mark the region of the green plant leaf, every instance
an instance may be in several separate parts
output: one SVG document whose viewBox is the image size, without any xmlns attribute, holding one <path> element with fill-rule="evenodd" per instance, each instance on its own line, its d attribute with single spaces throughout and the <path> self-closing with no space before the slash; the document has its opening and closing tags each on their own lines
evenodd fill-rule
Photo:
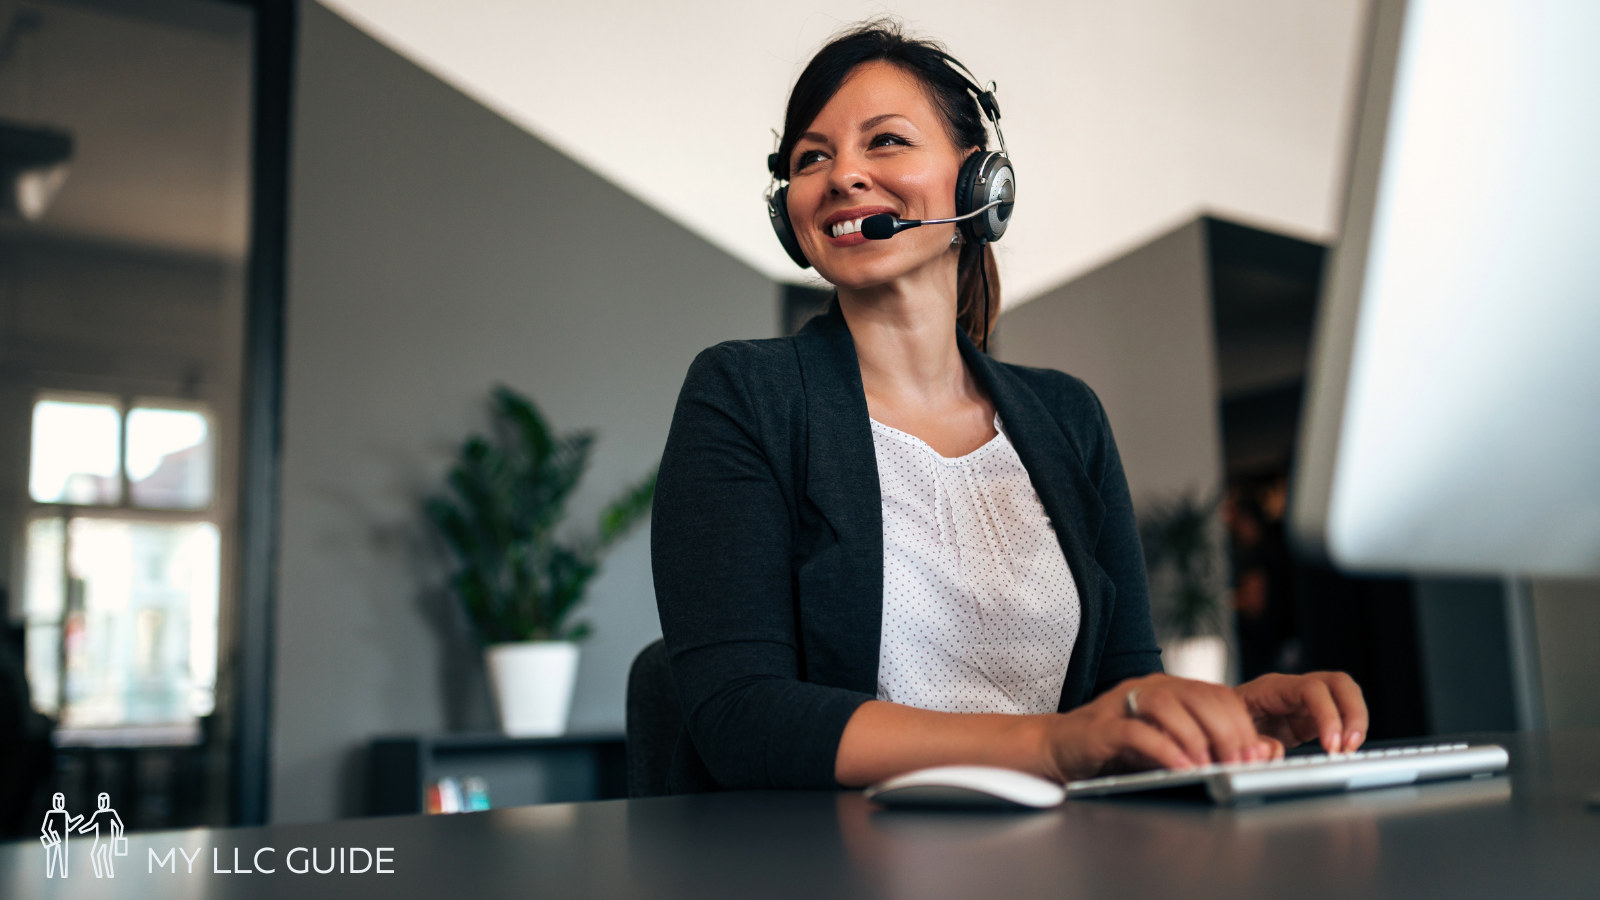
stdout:
<svg viewBox="0 0 1600 900">
<path fill-rule="evenodd" d="M 1151 504 L 1139 515 L 1139 529 L 1149 578 L 1152 609 L 1162 629 L 1180 637 L 1190 637 L 1219 631 L 1223 622 L 1222 595 L 1215 578 L 1218 548 L 1212 537 L 1218 501 L 1186 496 L 1173 500 Z"/>
<path fill-rule="evenodd" d="M 476 534 L 460 509 L 443 497 L 432 497 L 425 502 L 425 510 L 428 516 L 455 554 L 459 562 L 465 562 L 477 558 L 481 550 L 481 545 Z"/>
<path fill-rule="evenodd" d="M 553 442 L 551 430 L 542 414 L 531 400 L 504 385 L 498 385 L 493 392 L 493 402 L 498 421 L 507 429 L 515 434 L 515 441 L 526 454 L 525 466 L 536 469 L 541 466 L 550 453 Z"/>
<path fill-rule="evenodd" d="M 491 391 L 492 429 L 489 436 L 473 435 L 463 442 L 447 477 L 448 494 L 426 498 L 422 510 L 454 554 L 457 567 L 449 583 L 482 638 L 489 642 L 555 638 L 580 639 L 590 632 L 588 623 L 567 624 L 571 613 L 582 603 L 587 586 L 599 570 L 599 560 L 607 548 L 645 518 L 654 495 L 655 471 L 628 488 L 601 513 L 597 535 L 562 544 L 555 533 L 565 520 L 567 504 L 589 464 L 597 436 L 587 430 L 557 436 L 532 400 L 501 384 Z"/>
</svg>

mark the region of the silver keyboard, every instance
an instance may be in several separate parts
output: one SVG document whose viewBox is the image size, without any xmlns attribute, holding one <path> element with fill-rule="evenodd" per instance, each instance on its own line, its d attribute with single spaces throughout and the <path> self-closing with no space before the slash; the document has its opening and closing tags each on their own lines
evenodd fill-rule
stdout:
<svg viewBox="0 0 1600 900">
<path fill-rule="evenodd" d="M 1081 780 L 1066 785 L 1068 799 L 1132 792 L 1203 788 L 1214 802 L 1229 805 L 1252 799 L 1301 794 L 1350 791 L 1496 773 L 1508 767 L 1508 753 L 1500 745 L 1455 743 L 1434 745 L 1382 748 L 1342 754 L 1297 755 L 1266 762 L 1210 765 L 1188 770 L 1162 770 Z"/>
</svg>

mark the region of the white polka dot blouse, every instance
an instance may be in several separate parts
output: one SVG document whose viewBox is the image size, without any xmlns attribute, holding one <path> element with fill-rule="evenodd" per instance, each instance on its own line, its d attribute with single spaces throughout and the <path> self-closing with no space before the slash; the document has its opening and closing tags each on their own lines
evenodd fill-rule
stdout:
<svg viewBox="0 0 1600 900">
<path fill-rule="evenodd" d="M 881 492 L 884 553 L 884 590 L 877 696 L 883 700 L 939 711 L 1029 714 L 1055 712 L 1080 622 L 1080 597 L 1052 526 L 997 414 L 995 437 L 979 449 L 958 458 L 945 458 L 922 440 L 874 420 L 872 424 Z"/>
</svg>

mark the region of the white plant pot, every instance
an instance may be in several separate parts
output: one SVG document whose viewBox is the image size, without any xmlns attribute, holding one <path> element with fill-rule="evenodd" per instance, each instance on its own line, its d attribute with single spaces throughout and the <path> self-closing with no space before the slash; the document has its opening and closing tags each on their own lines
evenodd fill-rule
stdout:
<svg viewBox="0 0 1600 900">
<path fill-rule="evenodd" d="M 1220 684 L 1226 682 L 1228 652 L 1225 640 L 1219 636 L 1202 636 L 1175 640 L 1168 643 L 1163 652 L 1163 663 L 1166 673 L 1174 676 Z"/>
<path fill-rule="evenodd" d="M 486 666 L 499 713 L 503 734 L 515 737 L 538 737 L 557 736 L 565 733 L 575 684 L 580 649 L 576 643 L 553 641 L 528 641 L 491 645 L 485 649 Z"/>
</svg>

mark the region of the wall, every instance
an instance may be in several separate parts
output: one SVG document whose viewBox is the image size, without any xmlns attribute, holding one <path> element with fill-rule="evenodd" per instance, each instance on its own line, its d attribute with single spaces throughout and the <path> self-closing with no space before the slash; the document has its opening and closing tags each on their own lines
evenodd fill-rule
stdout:
<svg viewBox="0 0 1600 900">
<path fill-rule="evenodd" d="M 275 641 L 271 818 L 278 822 L 318 820 L 362 812 L 363 746 L 374 734 L 493 728 L 481 667 L 452 602 L 442 592 L 444 552 L 425 530 L 418 504 L 441 485 L 450 454 L 467 433 L 486 424 L 485 401 L 491 385 L 503 381 L 534 396 L 557 429 L 597 428 L 598 449 L 572 515 L 590 521 L 605 500 L 659 459 L 679 384 L 696 351 L 719 340 L 776 334 L 776 289 L 772 283 L 382 46 L 316 3 L 303 2 L 298 56 L 292 156 L 281 530 Z M 616 549 L 589 593 L 595 636 L 585 645 L 571 725 L 576 731 L 621 729 L 626 668 L 636 651 L 659 634 L 649 570 L 648 535 L 640 531 Z M 618 122 L 618 140 L 651 140 Z"/>
<path fill-rule="evenodd" d="M 1004 314 L 994 336 L 996 356 L 1004 361 L 1060 369 L 1082 378 L 1097 392 L 1108 413 L 1136 506 L 1189 494 L 1215 495 L 1222 483 L 1221 435 L 1217 408 L 1218 384 L 1203 222 L 1196 220 L 1088 274 Z"/>
<path fill-rule="evenodd" d="M 1101 398 L 1111 423 L 1136 509 L 1140 512 L 1187 497 L 1203 501 L 1218 499 L 1224 480 L 1215 339 L 1205 222 L 1197 219 L 1116 260 L 1003 315 L 994 335 L 995 356 L 1007 362 L 1060 369 L 1085 380 Z M 1213 519 L 1213 587 L 1220 598 L 1226 586 L 1227 568 L 1220 519 Z M 1207 663 L 1190 670 L 1187 654 L 1173 654 L 1169 643 L 1166 664 L 1194 677 L 1217 677 Z M 1151 584 L 1158 625 L 1163 620 L 1160 577 Z M 1231 643 L 1232 627 L 1221 629 Z"/>
<path fill-rule="evenodd" d="M 1600 579 L 1531 579 L 1532 596 L 1547 726 L 1551 728 L 1600 727 L 1600 653 L 1595 649 L 1600 643 Z"/>
</svg>

